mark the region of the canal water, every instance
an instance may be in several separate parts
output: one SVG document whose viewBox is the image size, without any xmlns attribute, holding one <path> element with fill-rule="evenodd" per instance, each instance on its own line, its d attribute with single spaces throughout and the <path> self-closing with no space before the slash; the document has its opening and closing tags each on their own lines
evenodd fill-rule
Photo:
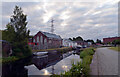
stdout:
<svg viewBox="0 0 120 77">
<path fill-rule="evenodd" d="M 80 61 L 81 61 L 80 56 L 76 54 L 72 54 L 67 57 L 63 59 L 54 65 L 48 67 L 41 70 L 38 69 L 34 64 L 27 66 L 24 67 L 28 69 L 28 75 L 45 75 L 58 74 L 64 73 L 66 71 L 70 70 L 71 67 L 73 62 L 75 63 L 73 64 L 75 64 Z M 54 57 L 54 56 L 53 55 L 53 57 Z"/>
</svg>

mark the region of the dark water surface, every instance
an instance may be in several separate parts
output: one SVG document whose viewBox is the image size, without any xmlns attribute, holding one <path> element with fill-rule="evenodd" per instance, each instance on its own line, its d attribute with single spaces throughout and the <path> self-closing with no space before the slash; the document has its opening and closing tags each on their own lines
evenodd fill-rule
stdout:
<svg viewBox="0 0 120 77">
<path fill-rule="evenodd" d="M 70 69 L 72 65 L 72 63 L 76 64 L 77 62 L 81 61 L 80 56 L 76 54 L 73 54 L 74 51 L 69 51 L 71 52 L 64 53 L 62 54 L 61 52 L 61 54 L 57 52 L 51 52 L 46 55 L 40 56 L 31 56 L 18 60 L 14 62 L 12 62 L 6 63 L 2 65 L 2 77 L 26 77 L 34 75 L 42 75 L 46 76 L 44 75 L 59 74 L 64 73 L 66 71 L 70 70 Z"/>
<path fill-rule="evenodd" d="M 38 69 L 34 64 L 27 66 L 24 67 L 28 69 L 28 75 L 45 75 L 58 74 L 62 73 L 69 70 L 71 67 L 73 62 L 76 63 L 79 61 L 81 61 L 80 56 L 75 54 L 76 55 L 73 54 L 63 59 L 54 65 L 48 67 L 41 70 Z M 53 55 L 53 57 L 54 57 L 54 56 Z"/>
</svg>

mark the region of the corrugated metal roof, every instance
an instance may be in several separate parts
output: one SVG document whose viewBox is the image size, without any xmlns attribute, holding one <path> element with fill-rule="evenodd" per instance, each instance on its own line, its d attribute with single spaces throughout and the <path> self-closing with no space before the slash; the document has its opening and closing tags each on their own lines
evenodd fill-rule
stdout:
<svg viewBox="0 0 120 77">
<path fill-rule="evenodd" d="M 46 32 L 39 31 L 49 38 L 52 38 L 61 39 L 59 40 L 63 39 L 58 35 Z"/>
</svg>

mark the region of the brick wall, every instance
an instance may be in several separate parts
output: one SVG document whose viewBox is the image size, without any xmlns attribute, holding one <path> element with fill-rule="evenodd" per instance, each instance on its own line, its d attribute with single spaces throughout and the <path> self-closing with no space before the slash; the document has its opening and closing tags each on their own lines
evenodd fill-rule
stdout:
<svg viewBox="0 0 120 77">
<path fill-rule="evenodd" d="M 103 38 L 103 43 L 105 44 L 113 42 L 115 40 L 120 39 L 120 37 L 113 37 L 109 38 Z"/>
</svg>

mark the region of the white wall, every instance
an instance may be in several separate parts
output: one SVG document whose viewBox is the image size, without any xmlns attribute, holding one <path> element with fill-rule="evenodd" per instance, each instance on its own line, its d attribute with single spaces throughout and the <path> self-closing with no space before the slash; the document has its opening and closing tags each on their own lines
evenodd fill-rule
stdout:
<svg viewBox="0 0 120 77">
<path fill-rule="evenodd" d="M 69 40 L 67 39 L 63 39 L 62 43 L 64 43 L 61 45 L 69 47 L 71 46 L 73 47 L 77 46 L 77 43 Z"/>
</svg>

